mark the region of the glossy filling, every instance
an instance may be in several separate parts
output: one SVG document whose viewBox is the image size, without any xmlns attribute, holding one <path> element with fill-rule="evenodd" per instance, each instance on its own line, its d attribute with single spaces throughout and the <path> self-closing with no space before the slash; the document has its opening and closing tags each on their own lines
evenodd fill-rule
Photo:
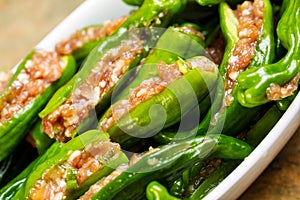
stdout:
<svg viewBox="0 0 300 200">
<path fill-rule="evenodd" d="M 122 17 L 115 19 L 112 21 L 108 21 L 104 22 L 103 26 L 93 26 L 80 30 L 77 31 L 69 37 L 59 42 L 55 47 L 56 52 L 57 52 L 62 55 L 71 54 L 85 44 L 91 41 L 95 41 L 112 34 L 128 17 L 129 16 L 122 16 Z"/>
<path fill-rule="evenodd" d="M 254 2 L 246 1 L 239 5 L 235 11 L 235 14 L 239 22 L 238 29 L 238 37 L 239 39 L 233 51 L 231 56 L 228 61 L 226 76 L 225 89 L 225 105 L 230 105 L 233 100 L 232 94 L 232 90 L 236 82 L 238 76 L 249 64 L 254 54 L 256 48 L 256 44 L 259 37 L 260 32 L 264 15 L 264 4 L 263 0 L 254 0 Z"/>
<path fill-rule="evenodd" d="M 37 51 L 32 55 L 34 56 L 26 62 L 25 67 L 20 73 L 16 79 L 5 93 L 1 100 L 0 105 L 1 112 L 0 121 L 0 125 L 4 123 L 15 115 L 19 111 L 23 108 L 32 100 L 36 97 L 44 92 L 50 85 L 61 77 L 65 63 L 63 63 L 58 54 L 53 52 Z"/>
<path fill-rule="evenodd" d="M 123 41 L 118 47 L 110 49 L 97 63 L 91 71 L 87 78 L 77 87 L 66 101 L 42 120 L 43 131 L 53 138 L 55 136 L 58 140 L 63 141 L 69 140 L 75 130 L 84 119 L 88 117 L 89 112 L 95 108 L 98 103 L 102 100 L 105 95 L 109 93 L 129 67 L 131 63 L 139 53 L 140 55 L 143 51 L 143 42 L 137 37 Z"/>
<path fill-rule="evenodd" d="M 123 116 L 127 114 L 139 104 L 145 101 L 162 92 L 168 85 L 184 75 L 184 70 L 180 69 L 179 63 L 172 64 L 168 64 L 161 62 L 156 65 L 158 76 L 145 80 L 137 87 L 130 90 L 130 94 L 129 98 L 119 101 L 113 105 L 111 110 L 107 113 L 105 117 L 101 122 L 99 128 L 103 131 L 108 131 L 115 123 L 117 121 Z M 193 69 L 198 67 L 205 71 L 209 71 L 214 72 L 215 70 L 212 66 L 210 60 L 196 57 L 196 58 L 188 60 L 186 64 L 189 69 Z"/>
<path fill-rule="evenodd" d="M 164 62 L 162 62 L 156 65 L 158 75 L 157 77 L 153 77 L 147 80 L 145 80 L 137 87 L 130 90 L 130 94 L 128 99 L 121 100 L 112 106 L 112 110 L 107 114 L 105 119 L 101 121 L 100 128 L 103 131 L 108 131 L 114 124 L 118 120 L 127 113 L 141 103 L 160 93 L 172 82 L 183 75 L 179 70 L 178 64 L 173 64 L 169 65 Z"/>
<path fill-rule="evenodd" d="M 91 186 L 87 192 L 78 199 L 80 200 L 88 200 L 90 199 L 97 193 L 106 185 L 108 184 L 115 179 L 124 172 L 131 166 L 138 162 L 141 158 L 150 154 L 159 149 L 151 149 L 145 153 L 141 154 L 133 154 L 130 159 L 129 163 L 120 165 L 115 169 L 112 173 L 98 181 L 98 182 Z"/>
<path fill-rule="evenodd" d="M 95 184 L 91 186 L 87 192 L 78 199 L 80 200 L 89 200 L 98 192 L 106 185 L 116 178 L 123 172 L 128 169 L 129 165 L 128 164 L 124 164 L 122 165 L 121 165 L 108 176 L 103 178 Z"/>
<path fill-rule="evenodd" d="M 96 142 L 88 145 L 82 150 L 77 150 L 73 152 L 67 160 L 59 164 L 52 167 L 43 173 L 42 177 L 36 181 L 34 185 L 31 189 L 29 193 L 29 199 L 35 200 L 42 199 L 46 200 L 59 199 L 65 199 L 67 192 L 67 184 L 71 176 L 79 186 L 83 183 L 92 175 L 96 172 L 100 170 L 104 167 L 106 162 L 111 159 L 117 154 L 121 151 L 119 144 L 106 141 L 101 142 Z"/>
<path fill-rule="evenodd" d="M 297 90 L 300 76 L 300 71 L 293 79 L 284 85 L 282 86 L 279 85 L 274 83 L 270 84 L 270 86 L 271 87 L 267 88 L 267 95 L 268 99 L 276 101 L 289 96 L 292 95 L 293 92 Z"/>
<path fill-rule="evenodd" d="M 208 48 L 205 49 L 206 55 L 208 55 L 209 59 L 210 57 L 212 61 L 218 65 L 220 65 L 222 61 L 224 53 L 225 47 L 225 43 L 223 35 L 220 32 L 214 39 L 208 47 Z"/>
</svg>

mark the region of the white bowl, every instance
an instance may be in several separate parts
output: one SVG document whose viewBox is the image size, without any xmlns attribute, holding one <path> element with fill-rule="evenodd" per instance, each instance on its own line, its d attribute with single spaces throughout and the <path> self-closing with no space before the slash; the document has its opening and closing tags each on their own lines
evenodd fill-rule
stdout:
<svg viewBox="0 0 300 200">
<path fill-rule="evenodd" d="M 239 197 L 262 172 L 270 163 L 291 137 L 298 127 L 300 123 L 300 94 L 298 94 L 296 98 L 289 108 L 278 122 L 264 139 L 246 159 L 224 180 L 212 191 L 204 199 L 214 200 L 217 199 L 235 199 Z M 54 44 L 74 32 L 78 29 L 91 24 L 98 24 L 110 19 L 116 18 L 124 14 L 126 14 L 133 8 L 126 5 L 120 0 L 115 1 L 107 0 L 86 0 L 45 37 L 36 47 L 49 50 L 53 50 Z"/>
</svg>

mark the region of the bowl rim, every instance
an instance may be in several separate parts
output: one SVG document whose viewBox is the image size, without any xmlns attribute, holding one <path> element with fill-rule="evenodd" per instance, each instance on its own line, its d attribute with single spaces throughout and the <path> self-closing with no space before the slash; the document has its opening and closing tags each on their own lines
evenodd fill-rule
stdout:
<svg viewBox="0 0 300 200">
<path fill-rule="evenodd" d="M 235 199 L 239 197 L 257 178 L 270 163 L 285 145 L 295 132 L 300 124 L 300 103 L 300 93 L 299 93 L 287 110 L 268 134 L 246 159 L 234 170 L 204 198 L 205 200 L 216 199 Z M 112 5 L 110 0 L 101 0 L 101 5 L 98 0 L 86 0 L 75 9 L 37 44 L 35 48 L 37 49 L 54 50 L 54 44 L 63 39 L 75 31 L 85 26 L 97 23 L 101 23 L 107 20 L 115 18 L 128 13 L 134 7 L 126 5 L 122 0 L 115 1 Z"/>
</svg>

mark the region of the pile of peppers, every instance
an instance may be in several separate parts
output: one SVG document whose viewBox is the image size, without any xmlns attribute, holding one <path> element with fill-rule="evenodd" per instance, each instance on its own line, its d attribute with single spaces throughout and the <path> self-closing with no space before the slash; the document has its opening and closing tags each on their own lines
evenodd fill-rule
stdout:
<svg viewBox="0 0 300 200">
<path fill-rule="evenodd" d="M 150 200 L 171 199 L 202 199 L 239 165 L 265 137 L 285 112 L 299 91 L 300 65 L 300 0 L 284 0 L 280 1 L 264 0 L 245 1 L 239 0 L 122 0 L 132 7 L 132 12 L 112 22 L 85 27 L 57 45 L 53 52 L 63 64 L 61 75 L 28 101 L 11 108 L 16 110 L 12 117 L 7 117 L 6 105 L 12 103 L 16 92 L 28 94 L 20 89 L 29 82 L 23 81 L 24 72 L 30 73 L 29 65 L 34 62 L 34 56 L 40 51 L 33 49 L 15 69 L 7 74 L 7 81 L 0 84 L 0 199 L 146 199 Z M 65 50 L 59 51 L 64 46 Z"/>
</svg>

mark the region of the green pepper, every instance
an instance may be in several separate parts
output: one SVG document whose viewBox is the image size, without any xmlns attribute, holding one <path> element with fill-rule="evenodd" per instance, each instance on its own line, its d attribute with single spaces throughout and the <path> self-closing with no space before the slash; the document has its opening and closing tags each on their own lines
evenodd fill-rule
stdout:
<svg viewBox="0 0 300 200">
<path fill-rule="evenodd" d="M 78 65 L 79 65 L 83 62 L 85 58 L 96 45 L 102 40 L 106 37 L 114 33 L 114 32 L 129 16 L 122 16 L 111 21 L 107 21 L 106 23 L 99 25 L 90 25 L 79 30 L 72 34 L 68 37 L 62 40 L 55 45 L 55 51 L 62 55 L 73 55 Z"/>
<path fill-rule="evenodd" d="M 164 62 L 168 64 L 171 64 L 175 62 L 180 58 L 185 59 L 200 55 L 204 55 L 204 43 L 203 39 L 198 34 L 202 34 L 196 30 L 190 33 L 188 32 L 184 32 L 185 27 L 184 23 L 182 26 L 170 26 L 160 37 L 149 55 L 145 59 L 138 68 L 137 72 L 135 72 L 134 79 L 130 82 L 126 88 L 122 88 L 122 90 L 119 95 L 116 91 L 112 99 L 112 103 L 114 103 L 118 100 L 128 97 L 131 89 L 136 87 L 140 85 L 143 81 L 154 77 L 158 75 L 158 73 L 156 69 L 156 65 L 161 62 Z M 181 41 L 179 42 L 170 42 L 172 41 Z M 117 91 L 119 90 L 116 88 Z"/>
<path fill-rule="evenodd" d="M 118 144 L 109 141 L 108 134 L 100 132 L 96 130 L 91 130 L 64 144 L 54 144 L 59 147 L 56 149 L 51 148 L 48 150 L 56 151 L 55 156 L 51 151 L 48 155 L 46 160 L 41 158 L 44 162 L 38 161 L 32 169 L 32 173 L 27 177 L 26 182 L 22 189 L 14 197 L 15 200 L 20 197 L 27 198 L 47 199 L 58 198 L 62 199 L 67 198 L 75 198 L 79 196 L 84 192 L 94 183 L 111 172 L 119 165 L 128 161 L 127 157 L 121 150 Z M 50 192 L 48 186 L 55 185 L 56 181 L 60 181 L 59 186 L 60 190 L 54 187 L 54 190 Z M 49 154 L 54 155 L 49 158 Z"/>
<path fill-rule="evenodd" d="M 31 172 L 32 169 L 35 164 L 37 159 L 36 160 L 32 162 L 19 174 L 12 180 L 3 187 L 0 191 L 0 199 L 7 200 L 9 200 L 13 198 L 16 194 L 22 187 L 25 183 L 27 179 L 27 177 Z"/>
<path fill-rule="evenodd" d="M 254 125 L 249 127 L 250 130 L 246 132 L 245 140 L 250 146 L 256 147 L 269 132 L 278 121 L 282 115 L 282 114 L 274 104 L 270 109 L 268 109 L 265 113 Z M 207 177 L 205 179 L 190 196 L 187 197 L 187 199 L 202 199 L 226 177 L 230 173 L 238 166 L 241 160 L 222 160 L 221 164 Z"/>
<path fill-rule="evenodd" d="M 38 154 L 35 148 L 32 147 L 24 138 L 17 146 L 15 150 L 7 157 L 2 161 L 0 163 L 0 188 L 1 188 L 14 178 L 17 175 L 27 167 L 34 159 L 38 157 Z"/>
<path fill-rule="evenodd" d="M 253 107 L 264 104 L 272 100 L 277 100 L 277 96 L 273 97 L 272 85 L 281 87 L 287 84 L 297 89 L 297 83 L 289 83 L 299 72 L 299 48 L 300 41 L 299 43 L 300 26 L 299 13 L 300 1 L 296 0 L 297 1 L 288 1 L 287 0 L 288 4 L 283 14 L 278 23 L 277 28 L 277 34 L 283 46 L 288 50 L 285 56 L 277 62 L 275 63 L 257 66 L 255 68 L 247 70 L 239 75 L 238 79 L 238 83 L 239 87 L 237 92 L 239 102 L 244 106 L 249 107 Z M 279 91 L 279 99 L 282 91 Z"/>
<path fill-rule="evenodd" d="M 269 132 L 271 130 L 281 117 L 282 115 L 281 111 L 274 105 L 269 109 L 268 109 L 264 115 L 253 125 L 247 133 L 246 136 L 246 142 L 251 145 L 253 146 L 257 146 Z"/>
<path fill-rule="evenodd" d="M 173 171 L 174 167 L 178 169 L 175 165 L 185 165 L 190 166 L 189 163 L 192 162 L 191 158 L 182 158 L 186 156 L 180 155 L 184 152 L 188 155 L 194 155 L 191 157 L 198 155 L 202 160 L 203 158 L 202 153 L 207 154 L 198 149 L 197 154 L 191 153 L 195 150 L 188 150 L 185 148 L 191 148 L 187 143 L 195 145 L 200 145 L 203 150 L 209 146 L 209 145 L 205 147 L 200 144 L 203 143 L 199 141 L 195 142 L 200 138 L 183 142 L 166 145 L 158 149 L 154 149 L 147 153 L 143 156 L 135 163 L 130 166 L 126 171 L 122 172 L 120 176 L 115 177 L 115 175 L 108 179 L 110 182 L 101 189 L 93 198 L 108 198 L 108 194 L 110 196 L 109 199 L 118 197 L 131 199 L 130 198 L 142 197 L 140 196 L 143 192 L 143 187 L 140 186 L 145 184 L 150 180 L 157 178 L 163 180 L 168 176 L 174 174 L 178 174 Z M 222 144 L 225 146 L 220 149 L 221 154 L 216 153 L 215 156 L 220 157 L 227 157 L 231 154 L 230 158 L 234 157 L 237 158 L 241 158 L 244 156 L 237 156 L 232 154 L 235 150 L 239 153 L 245 152 L 244 150 L 251 152 L 251 147 L 239 140 L 226 136 L 221 135 L 222 139 L 218 141 L 224 140 L 223 142 L 219 142 L 218 145 Z M 247 145 L 243 147 L 240 150 L 231 148 L 238 143 Z M 202 137 L 202 139 L 206 138 L 204 141 L 210 143 L 206 137 Z M 212 135 L 214 139 L 217 139 L 218 135 Z M 119 182 L 118 186 L 115 185 Z M 184 146 L 184 149 L 180 149 Z M 209 157 L 215 157 L 210 155 Z M 99 184 L 102 185 L 101 181 Z M 127 185 L 130 184 L 131 186 Z"/>
<path fill-rule="evenodd" d="M 51 145 L 54 141 L 53 139 L 49 138 L 49 136 L 44 133 L 42 129 L 42 126 L 41 119 L 39 118 L 30 130 L 28 134 L 28 138 L 29 136 L 33 146 L 34 147 L 37 149 L 39 155 L 43 154 Z"/>
<path fill-rule="evenodd" d="M 20 195 L 18 199 L 22 199 L 22 195 L 24 191 L 23 189 L 24 189 L 23 185 L 25 184 L 28 177 L 36 165 L 37 166 L 38 166 L 54 156 L 59 153 L 64 145 L 62 145 L 58 142 L 54 142 L 43 154 L 36 158 L 19 174 L 12 180 L 2 188 L 1 187 L 0 194 L 0 199 L 12 199 L 16 194 Z M 24 158 L 28 159 L 28 156 Z"/>
<path fill-rule="evenodd" d="M 48 85 L 40 87 L 46 87 L 45 89 L 37 88 L 40 90 L 38 92 L 34 91 L 35 94 L 31 97 L 29 95 L 27 102 L 20 102 L 19 99 L 23 97 L 23 92 L 25 91 L 24 96 L 28 90 L 23 90 L 16 92 L 19 89 L 18 84 L 22 84 L 24 89 L 27 85 L 31 83 L 22 83 L 24 71 L 27 70 L 31 70 L 26 66 L 30 64 L 34 56 L 39 56 L 44 53 L 34 51 L 27 56 L 24 60 L 17 68 L 15 73 L 10 80 L 5 90 L 1 95 L 0 100 L 0 107 L 3 113 L 1 117 L 2 122 L 0 128 L 0 161 L 6 157 L 15 149 L 17 145 L 22 139 L 25 135 L 30 127 L 38 116 L 38 114 L 43 108 L 48 101 L 56 90 L 65 83 L 72 77 L 76 70 L 76 64 L 72 56 L 65 56 L 56 58 L 60 60 L 62 72 L 61 76 L 57 80 L 50 82 L 48 80 Z M 7 109 L 6 105 L 12 106 L 8 109 L 15 109 L 16 107 L 20 108 L 7 120 L 5 112 L 10 114 L 10 110 L 7 111 L 2 109 Z M 40 68 L 37 65 L 33 67 Z M 48 59 L 52 59 L 52 57 L 48 58 Z M 20 93 L 22 95 L 17 95 Z"/>
<path fill-rule="evenodd" d="M 199 121 L 202 121 L 207 118 L 207 114 L 210 114 L 211 110 L 210 111 L 211 102 L 213 102 L 216 88 L 210 92 L 210 94 L 205 97 L 199 104 L 199 106 L 194 107 L 194 109 L 189 112 L 186 116 L 183 116 L 182 120 L 183 122 L 184 120 L 185 124 L 182 128 L 178 123 L 171 127 L 163 129 L 157 134 L 153 136 L 153 139 L 161 145 L 167 144 L 171 142 L 184 140 L 191 137 L 195 136 L 196 132 L 200 130 L 202 130 L 197 127 L 198 123 L 195 128 L 195 125 L 194 120 L 185 119 L 185 117 L 192 117 L 196 115 L 200 110 L 200 116 Z M 189 121 L 193 121 L 190 124 Z"/>
<path fill-rule="evenodd" d="M 152 136 L 163 128 L 168 127 L 180 121 L 182 116 L 184 116 L 195 107 L 198 106 L 198 102 L 204 99 L 214 87 L 217 76 L 217 69 L 215 64 L 207 58 L 202 56 L 194 57 L 186 61 L 178 60 L 175 67 L 183 68 L 186 73 L 165 87 L 159 92 L 140 102 L 132 108 L 122 113 L 119 119 L 117 118 L 119 113 L 118 110 L 120 106 L 127 109 L 127 106 L 133 106 L 131 105 L 124 105 L 122 100 L 112 106 L 110 110 L 99 120 L 99 128 L 109 133 L 113 140 L 118 142 L 125 148 L 129 147 L 136 143 L 139 139 Z"/>
<path fill-rule="evenodd" d="M 222 160 L 221 164 L 207 177 L 205 179 L 190 196 L 186 198 L 192 200 L 195 199 L 202 199 L 212 190 L 230 173 L 241 163 L 241 160 Z M 272 106 L 253 126 L 249 127 L 250 130 L 246 132 L 245 141 L 249 144 L 254 147 L 258 145 L 262 140 L 269 132 L 272 128 L 278 121 L 283 114 L 275 107 L 277 106 Z"/>
<path fill-rule="evenodd" d="M 186 199 L 191 200 L 195 200 L 202 199 L 219 184 L 222 180 L 236 168 L 241 161 L 239 160 L 225 160 L 212 172 L 210 173 L 208 177 L 206 177 L 204 181 L 191 193 Z"/>
<path fill-rule="evenodd" d="M 144 0 L 123 0 L 123 2 L 129 5 L 136 6 L 141 6 L 143 4 Z"/>
<path fill-rule="evenodd" d="M 185 189 L 185 184 L 183 179 L 182 176 L 172 182 L 170 189 L 170 194 L 176 197 L 182 197 L 183 194 Z"/>
<path fill-rule="evenodd" d="M 139 159 L 118 175 L 109 179 L 110 181 L 97 191 L 92 195 L 91 199 L 132 199 L 141 198 L 144 194 L 147 184 L 154 180 L 159 181 L 164 181 L 169 178 L 173 179 L 180 175 L 180 171 L 193 164 L 202 160 L 215 157 L 233 159 L 244 159 L 253 149 L 246 143 L 232 137 L 223 135 L 211 134 L 213 135 L 202 136 L 177 143 L 174 143 L 166 145 L 153 149 L 146 153 L 141 155 Z"/>
<path fill-rule="evenodd" d="M 43 118 L 43 130 L 52 137 L 56 137 L 62 141 L 66 141 L 75 136 L 82 121 L 87 120 L 88 112 L 93 112 L 95 107 L 97 115 L 107 105 L 114 87 L 118 84 L 121 84 L 119 80 L 129 69 L 135 67 L 139 62 L 147 53 L 150 47 L 156 42 L 157 38 L 162 30 L 154 29 L 137 29 L 145 27 L 164 27 L 168 25 L 173 15 L 181 10 L 185 6 L 185 1 L 176 0 L 170 1 L 161 0 L 157 1 L 151 0 L 146 0 L 140 8 L 135 12 L 110 36 L 100 42 L 91 52 L 84 63 L 80 71 L 63 87 L 57 92 L 49 102 L 44 110 L 40 113 L 40 117 Z M 89 80 L 95 84 L 99 84 L 99 90 L 101 91 L 99 97 L 94 97 L 97 99 L 89 99 L 85 101 L 87 110 L 77 109 L 76 112 L 83 112 L 78 116 L 73 113 L 74 118 L 70 120 L 69 116 L 65 117 L 60 117 L 60 121 L 67 121 L 72 124 L 66 126 L 61 124 L 57 121 L 51 122 L 51 114 L 64 106 L 69 107 L 68 101 L 70 96 L 75 98 L 74 102 L 82 91 Z M 117 65 L 119 59 L 125 63 L 120 75 L 107 76 L 113 80 L 105 80 L 107 72 L 116 73 L 120 71 L 114 72 L 110 65 Z M 100 78 L 100 82 L 94 79 L 94 73 L 101 71 L 104 78 Z M 115 55 L 117 49 L 123 50 L 126 46 L 128 54 L 124 53 L 123 57 L 120 55 Z M 125 59 L 129 53 L 133 56 L 127 60 Z M 140 37 L 145 37 L 150 40 L 146 41 Z M 102 92 L 101 87 L 108 91 Z M 126 42 L 131 44 L 133 47 L 125 44 Z M 70 112 L 74 112 L 71 105 Z M 88 98 L 94 98 L 90 94 Z M 91 79 L 88 80 L 89 75 L 91 75 Z M 49 124 L 49 129 L 45 128 Z M 146 34 L 150 32 L 150 36 Z M 80 106 L 80 103 L 75 104 Z M 100 64 L 107 62 L 106 64 Z"/>
<path fill-rule="evenodd" d="M 11 155 L 1 162 L 0 163 L 0 187 L 4 186 L 3 185 L 3 183 L 2 183 L 6 173 L 7 173 L 11 165 L 13 156 Z"/>
<path fill-rule="evenodd" d="M 179 199 L 170 195 L 165 187 L 161 184 L 156 181 L 152 181 L 147 185 L 146 192 L 146 196 L 148 200 L 166 200 L 164 199 L 173 200 L 179 200 Z"/>
<path fill-rule="evenodd" d="M 0 177 L 0 188 L 6 183 L 16 176 L 19 173 L 39 155 L 42 155 L 50 146 L 54 141 L 47 136 L 41 129 L 41 120 L 37 119 L 36 123 L 32 126 L 27 134 L 14 151 L 5 159 L 0 163 L 1 168 L 2 167 L 6 166 L 7 170 L 1 170 Z"/>
<path fill-rule="evenodd" d="M 210 6 L 218 4 L 220 4 L 220 3 L 225 1 L 231 4 L 231 5 L 235 5 L 242 2 L 244 0 L 195 0 L 199 5 L 204 6 Z M 122 1 L 126 3 L 126 4 L 134 6 L 138 6 L 142 5 L 142 4 L 144 0 L 124 0 Z M 195 1 L 193 0 L 187 0 L 192 3 L 193 2 Z"/>
<path fill-rule="evenodd" d="M 170 194 L 177 197 L 182 199 L 183 198 L 197 187 L 208 174 L 215 167 L 210 163 L 216 163 L 221 159 L 211 159 L 213 160 L 201 161 L 197 163 L 196 163 L 183 171 L 181 176 L 177 179 L 170 182 Z"/>
<path fill-rule="evenodd" d="M 216 93 L 214 97 L 208 98 L 208 102 L 203 102 L 203 105 L 200 105 L 202 109 L 206 106 L 210 108 L 207 114 L 201 121 L 196 131 L 198 134 L 215 133 L 221 133 L 233 135 L 237 134 L 250 124 L 254 117 L 256 117 L 261 111 L 262 107 L 251 108 L 246 108 L 240 105 L 237 99 L 236 86 L 232 89 L 232 94 L 233 98 L 231 104 L 226 106 L 224 105 L 225 97 L 225 90 L 226 76 L 229 60 L 239 39 L 238 34 L 238 21 L 233 11 L 227 4 L 223 2 L 219 6 L 220 20 L 221 26 L 226 42 L 226 46 L 221 65 L 219 66 L 220 75 L 217 80 Z M 272 7 L 269 1 L 265 0 L 264 3 L 264 16 L 259 38 L 257 44 L 256 49 L 248 67 L 253 67 L 254 63 L 256 64 L 260 62 L 265 63 L 270 63 L 274 58 L 274 47 L 273 28 L 272 23 L 268 23 L 273 20 L 272 15 Z M 174 131 L 163 130 L 161 133 L 156 135 L 155 138 L 157 141 L 165 143 L 174 140 L 182 140 L 191 137 L 195 134 L 195 130 L 189 131 L 182 131 L 174 135 Z M 209 101 L 213 102 L 211 106 Z M 239 112 L 239 116 L 235 114 Z M 264 52 L 265 56 L 261 53 Z"/>
<path fill-rule="evenodd" d="M 175 62 L 180 58 L 188 58 L 193 57 L 199 55 L 204 55 L 203 39 L 199 36 L 199 32 L 194 30 L 190 33 L 189 31 L 185 31 L 185 25 L 182 26 L 170 27 L 164 32 L 151 52 L 144 60 L 135 73 L 132 79 L 125 88 L 121 85 L 121 89 L 115 88 L 115 90 L 111 100 L 113 106 L 117 101 L 131 97 L 130 96 L 130 91 L 134 88 L 138 87 L 144 80 L 150 79 L 159 75 L 157 71 L 157 64 L 161 62 L 165 62 L 167 64 L 171 64 Z M 174 43 L 170 42 L 170 40 L 181 41 Z M 108 110 L 104 116 L 109 112 Z M 121 91 L 120 94 L 117 92 Z"/>
<path fill-rule="evenodd" d="M 298 89 L 292 93 L 293 94 L 283 99 L 281 99 L 277 101 L 276 100 L 276 104 L 279 110 L 284 111 L 286 111 L 289 107 L 291 103 L 292 103 L 299 92 L 299 87 L 298 85 Z"/>
<path fill-rule="evenodd" d="M 215 167 L 206 177 L 199 176 L 198 179 L 196 173 L 192 171 L 200 171 L 201 167 L 208 164 L 199 163 L 198 165 L 194 165 L 190 168 L 183 172 L 181 177 L 172 182 L 170 193 L 175 196 L 185 199 L 202 199 L 226 177 L 231 171 L 237 167 L 241 160 L 222 160 L 220 164 Z M 251 130 L 248 130 L 245 137 L 245 141 L 250 145 L 256 147 L 278 121 L 282 115 L 282 114 L 274 104 L 270 109 L 266 111 L 264 115 L 253 125 L 248 128 Z M 194 187 L 188 186 L 191 181 L 200 185 L 198 187 L 192 186 Z M 208 169 L 207 169 L 204 170 L 205 174 Z M 191 180 L 196 178 L 197 179 L 193 181 Z"/>
<path fill-rule="evenodd" d="M 193 57 L 199 55 L 204 55 L 204 43 L 203 39 L 198 34 L 202 34 L 196 30 L 191 33 L 187 31 L 184 31 L 186 26 L 182 25 L 183 26 L 172 26 L 168 27 L 160 37 L 150 53 L 147 56 L 138 68 L 133 76 L 133 80 L 131 80 L 125 88 L 121 88 L 120 93 L 118 93 L 119 89 L 117 88 L 115 89 L 114 94 L 112 98 L 112 104 L 119 100 L 123 98 L 128 98 L 131 89 L 136 87 L 140 85 L 143 81 L 154 77 L 158 75 L 156 68 L 156 65 L 161 62 L 164 62 L 168 64 L 171 64 L 177 61 L 179 57 L 184 59 Z M 171 42 L 171 40 L 177 41 L 181 41 L 175 43 Z"/>
<path fill-rule="evenodd" d="M 83 43 L 82 46 L 79 46 L 71 50 L 72 49 L 68 49 L 68 51 L 66 51 L 64 46 L 68 46 L 72 45 L 68 43 L 74 42 L 72 40 L 72 39 L 78 43 L 75 44 L 79 44 L 79 39 L 73 39 L 72 37 L 79 35 L 82 32 L 87 31 L 92 28 L 96 29 L 97 28 L 101 29 L 102 27 L 102 25 L 92 25 L 94 26 L 89 26 L 77 31 L 77 32 L 72 35 L 69 36 L 71 41 L 72 42 L 67 41 L 67 39 L 63 40 L 56 44 L 55 49 L 60 55 L 73 55 L 73 56 L 75 59 L 77 64 L 80 66 L 83 62 L 86 57 L 91 51 L 99 42 L 99 40 L 103 39 L 106 37 L 101 37 L 100 39 L 88 41 Z"/>
<path fill-rule="evenodd" d="M 233 88 L 228 90 L 226 87 L 229 60 L 231 59 L 232 54 L 239 39 L 238 36 L 238 22 L 236 17 L 230 7 L 225 3 L 220 3 L 220 18 L 222 31 L 226 40 L 226 47 L 222 62 L 220 66 L 220 72 L 221 76 L 218 84 L 216 97 L 210 110 L 206 117 L 200 124 L 198 128 L 198 134 L 204 134 L 208 131 L 211 132 L 236 135 L 242 130 L 250 124 L 254 117 L 256 117 L 261 111 L 262 107 L 250 108 L 243 107 L 238 100 L 238 93 L 236 92 L 238 85 L 234 84 Z M 270 63 L 274 60 L 275 52 L 275 48 L 273 32 L 273 24 L 269 22 L 273 20 L 272 11 L 272 7 L 269 0 L 263 0 L 264 6 L 264 14 L 260 33 L 254 53 L 246 69 L 253 68 L 258 65 Z"/>
<path fill-rule="evenodd" d="M 203 6 L 210 6 L 214 5 L 219 4 L 222 2 L 225 2 L 231 5 L 232 6 L 237 5 L 235 4 L 241 3 L 244 1 L 242 0 L 195 0 L 197 3 Z"/>
<path fill-rule="evenodd" d="M 18 175 L 0 190 L 0 195 L 1 193 L 0 199 L 13 199 L 11 198 L 19 199 L 23 199 L 24 192 L 26 180 L 35 168 L 55 156 L 65 148 L 64 146 L 65 145 L 58 142 L 54 142 L 45 152 L 34 160 Z"/>
</svg>

